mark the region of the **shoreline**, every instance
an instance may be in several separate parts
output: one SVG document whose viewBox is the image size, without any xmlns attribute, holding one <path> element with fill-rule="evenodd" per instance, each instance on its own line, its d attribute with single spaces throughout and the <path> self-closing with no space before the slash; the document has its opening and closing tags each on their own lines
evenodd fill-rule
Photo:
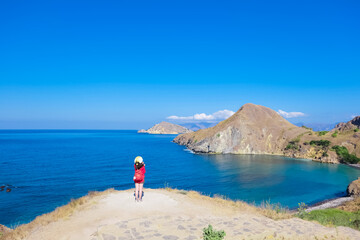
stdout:
<svg viewBox="0 0 360 240">
<path fill-rule="evenodd" d="M 315 210 L 321 210 L 330 208 L 334 208 L 339 206 L 349 201 L 354 200 L 354 197 L 347 196 L 343 196 L 341 197 L 340 197 L 329 199 L 324 200 L 313 204 L 306 207 L 305 211 L 308 212 Z"/>
<path fill-rule="evenodd" d="M 359 169 L 360 169 L 360 164 L 344 164 L 354 168 Z"/>
</svg>

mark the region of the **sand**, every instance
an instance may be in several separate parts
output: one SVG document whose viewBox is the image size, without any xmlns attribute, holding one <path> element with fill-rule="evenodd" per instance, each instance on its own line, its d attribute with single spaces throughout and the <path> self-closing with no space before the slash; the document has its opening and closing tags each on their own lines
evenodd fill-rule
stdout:
<svg viewBox="0 0 360 240">
<path fill-rule="evenodd" d="M 145 195 L 142 202 L 134 202 L 133 190 L 121 191 L 116 191 L 107 195 L 96 198 L 84 209 L 74 212 L 69 218 L 56 221 L 44 226 L 36 227 L 26 239 L 31 240 L 83 240 L 118 240 L 143 239 L 148 240 L 159 239 L 170 240 L 185 239 L 189 240 L 202 239 L 202 229 L 210 224 L 216 229 L 226 230 L 226 239 L 360 239 L 360 232 L 346 227 L 326 227 L 314 222 L 305 221 L 297 218 L 281 220 L 273 220 L 254 212 L 236 209 L 232 206 L 221 206 L 214 201 L 207 201 L 203 199 L 190 196 L 184 192 L 178 191 L 169 191 L 162 189 L 145 189 Z"/>
<path fill-rule="evenodd" d="M 352 197 L 341 197 L 339 198 L 334 199 L 330 200 L 327 200 L 323 202 L 319 203 L 309 207 L 304 211 L 309 212 L 310 212 L 314 210 L 320 210 L 330 208 L 334 208 L 343 204 L 349 201 L 351 201 L 355 199 Z"/>
</svg>

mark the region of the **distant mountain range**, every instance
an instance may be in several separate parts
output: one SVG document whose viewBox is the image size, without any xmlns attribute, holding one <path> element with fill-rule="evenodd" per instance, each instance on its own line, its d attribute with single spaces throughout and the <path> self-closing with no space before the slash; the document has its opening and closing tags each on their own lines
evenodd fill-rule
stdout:
<svg viewBox="0 0 360 240">
<path fill-rule="evenodd" d="M 203 122 L 200 122 L 196 123 L 186 123 L 178 124 L 185 127 L 193 131 L 196 131 L 201 129 L 205 129 L 211 127 L 212 127 L 218 124 L 218 122 L 213 123 Z"/>
<path fill-rule="evenodd" d="M 329 131 L 335 127 L 339 122 L 330 124 L 322 123 L 305 123 L 299 122 L 297 123 L 292 123 L 295 125 L 299 127 L 305 126 L 313 129 L 313 131 Z"/>
</svg>

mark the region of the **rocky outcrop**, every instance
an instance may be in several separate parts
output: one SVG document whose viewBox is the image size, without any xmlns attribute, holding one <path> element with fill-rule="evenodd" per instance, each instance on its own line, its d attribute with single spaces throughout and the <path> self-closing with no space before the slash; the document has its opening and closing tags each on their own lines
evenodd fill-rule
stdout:
<svg viewBox="0 0 360 240">
<path fill-rule="evenodd" d="M 215 126 L 207 129 L 203 129 L 196 132 L 179 135 L 173 141 L 179 144 L 184 145 L 195 152 L 208 153 L 221 153 L 244 154 L 271 154 L 282 155 L 284 149 L 290 140 L 307 131 L 306 129 L 293 125 L 282 117 L 277 112 L 266 107 L 249 103 L 243 106 L 233 115 L 229 118 L 221 122 Z"/>
<path fill-rule="evenodd" d="M 10 232 L 11 231 L 13 230 L 5 226 L 0 224 L 0 237 L 5 234 Z"/>
<path fill-rule="evenodd" d="M 350 130 L 359 129 L 360 127 L 360 116 L 358 116 L 354 118 L 353 119 L 346 123 L 340 123 L 336 125 L 335 130 L 342 131 L 346 131 Z"/>
<path fill-rule="evenodd" d="M 350 183 L 347 189 L 347 194 L 350 196 L 359 197 L 360 195 L 360 178 L 358 178 L 358 179 Z"/>
<path fill-rule="evenodd" d="M 155 125 L 149 129 L 148 130 L 144 130 L 144 129 L 138 131 L 138 133 L 160 134 L 179 134 L 192 132 L 192 131 L 182 126 L 163 121 L 163 122 L 160 123 Z"/>
</svg>

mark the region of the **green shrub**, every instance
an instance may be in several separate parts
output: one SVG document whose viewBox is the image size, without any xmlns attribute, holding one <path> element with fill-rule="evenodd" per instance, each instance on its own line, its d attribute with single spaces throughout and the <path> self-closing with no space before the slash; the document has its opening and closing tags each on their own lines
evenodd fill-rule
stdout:
<svg viewBox="0 0 360 240">
<path fill-rule="evenodd" d="M 330 147 L 328 146 L 332 143 L 330 141 L 326 140 L 312 140 L 311 142 L 310 140 L 310 145 L 315 146 L 319 146 L 323 148 Z"/>
<path fill-rule="evenodd" d="M 304 214 L 302 216 L 298 216 L 303 219 L 313 221 L 313 220 L 317 221 L 322 224 L 325 225 L 345 226 L 360 230 L 359 226 L 360 218 L 360 212 L 349 212 L 338 209 L 333 209 L 329 208 L 331 209 L 317 210 L 311 211 L 310 213 Z"/>
<path fill-rule="evenodd" d="M 330 131 L 321 131 L 317 132 L 318 134 L 318 136 L 322 136 L 328 133 Z"/>
<path fill-rule="evenodd" d="M 327 152 L 323 152 L 322 156 L 324 157 L 328 157 L 328 153 Z"/>
<path fill-rule="evenodd" d="M 346 147 L 342 146 L 339 146 L 337 145 L 332 147 L 332 149 L 336 151 L 337 155 L 340 157 L 341 161 L 352 164 L 358 163 L 360 160 L 360 158 L 356 157 L 356 155 L 352 154 L 349 153 Z"/>
<path fill-rule="evenodd" d="M 338 131 L 337 130 L 330 136 L 334 137 L 334 138 L 338 136 Z"/>
<path fill-rule="evenodd" d="M 359 132 L 359 128 L 355 128 L 357 129 L 354 129 L 354 132 Z"/>
<path fill-rule="evenodd" d="M 285 150 L 291 150 L 289 149 L 298 150 L 299 149 L 298 145 L 295 144 L 290 142 L 285 148 Z"/>
<path fill-rule="evenodd" d="M 194 143 L 197 143 L 197 139 L 195 139 Z"/>
<path fill-rule="evenodd" d="M 203 229 L 203 239 L 206 240 L 221 240 L 225 237 L 226 233 L 223 230 L 217 231 L 214 229 L 213 229 L 212 225 L 208 225 L 208 227 Z"/>
<path fill-rule="evenodd" d="M 217 137 L 220 137 L 220 133 L 219 134 L 218 132 Z"/>
<path fill-rule="evenodd" d="M 294 150 L 298 150 L 299 148 L 298 144 L 300 141 L 301 135 L 300 135 L 294 139 L 290 141 L 289 142 L 287 146 L 286 145 L 285 150 L 293 149 Z"/>
</svg>

